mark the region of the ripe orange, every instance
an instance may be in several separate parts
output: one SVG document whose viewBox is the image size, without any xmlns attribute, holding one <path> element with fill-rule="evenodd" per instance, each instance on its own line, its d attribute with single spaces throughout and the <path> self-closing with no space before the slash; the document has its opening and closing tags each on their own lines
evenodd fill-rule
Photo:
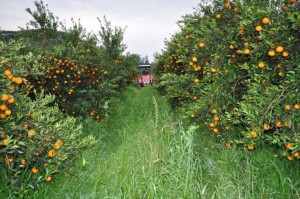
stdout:
<svg viewBox="0 0 300 199">
<path fill-rule="evenodd" d="M 293 161 L 295 159 L 293 157 L 289 155 L 288 157 L 287 155 L 287 159 L 290 161 Z"/>
<path fill-rule="evenodd" d="M 203 42 L 199 43 L 199 47 L 202 48 L 206 47 L 205 46 L 205 43 L 201 43 Z"/>
<path fill-rule="evenodd" d="M 15 83 L 18 84 L 22 84 L 23 83 L 23 79 L 20 77 L 16 77 L 14 80 Z"/>
<path fill-rule="evenodd" d="M 218 72 L 217 71 L 217 69 L 215 68 L 211 68 L 211 72 L 214 73 Z"/>
<path fill-rule="evenodd" d="M 297 0 L 290 0 L 291 3 L 297 3 L 299 1 Z"/>
<path fill-rule="evenodd" d="M 254 145 L 252 144 L 251 144 L 247 146 L 248 150 L 253 150 L 254 149 Z"/>
<path fill-rule="evenodd" d="M 219 121 L 221 119 L 217 116 L 215 116 L 214 119 L 214 121 Z"/>
<path fill-rule="evenodd" d="M 234 49 L 234 46 L 232 45 L 229 46 L 230 49 Z"/>
<path fill-rule="evenodd" d="M 270 50 L 269 52 L 268 50 L 268 56 L 273 57 L 277 54 L 276 53 L 274 50 Z"/>
<path fill-rule="evenodd" d="M 263 28 L 261 28 L 263 27 L 259 25 L 255 27 L 255 29 L 257 32 L 261 32 Z"/>
<path fill-rule="evenodd" d="M 213 128 L 213 132 L 216 134 L 219 134 L 219 129 L 217 128 Z"/>
<path fill-rule="evenodd" d="M 13 104 L 15 102 L 15 98 L 11 97 L 13 98 L 9 98 L 7 102 L 11 104 Z"/>
<path fill-rule="evenodd" d="M 33 167 L 31 170 L 31 172 L 35 174 L 36 172 L 37 174 L 39 170 L 38 169 L 38 168 Z"/>
<path fill-rule="evenodd" d="M 48 156 L 51 158 L 55 157 L 56 155 L 56 153 L 54 149 L 50 149 L 48 152 Z"/>
<path fill-rule="evenodd" d="M 193 99 L 196 100 L 199 98 L 196 96 L 194 96 Z"/>
<path fill-rule="evenodd" d="M 35 130 L 32 129 L 28 131 L 27 135 L 28 137 L 32 137 L 35 133 Z"/>
<path fill-rule="evenodd" d="M 8 107 L 4 104 L 1 104 L 0 106 L 0 110 L 5 111 L 7 108 Z"/>
<path fill-rule="evenodd" d="M 9 140 L 6 138 L 4 139 L 3 139 L 1 143 L 3 143 L 1 144 L 6 146 L 8 144 Z"/>
<path fill-rule="evenodd" d="M 51 176 L 47 176 L 45 179 L 46 182 L 48 182 L 52 181 L 52 177 Z"/>
<path fill-rule="evenodd" d="M 217 110 L 216 109 L 212 109 L 211 112 L 211 113 L 216 114 L 217 112 Z"/>
<path fill-rule="evenodd" d="M 292 144 L 290 143 L 286 143 L 285 146 L 286 149 L 291 149 L 292 148 Z"/>
<path fill-rule="evenodd" d="M 212 129 L 213 128 L 216 126 L 214 123 L 210 123 L 209 125 Z"/>
<path fill-rule="evenodd" d="M 245 49 L 244 54 L 249 55 L 251 51 L 249 49 Z"/>
<path fill-rule="evenodd" d="M 188 35 L 186 35 L 185 38 L 187 40 L 189 40 L 190 36 Z"/>
<path fill-rule="evenodd" d="M 285 110 L 290 111 L 291 109 L 291 105 L 290 104 L 286 104 L 284 108 Z"/>
<path fill-rule="evenodd" d="M 295 104 L 294 107 L 297 111 L 298 110 L 300 109 L 300 105 L 299 104 Z"/>
<path fill-rule="evenodd" d="M 5 115 L 9 116 L 10 115 L 12 114 L 12 111 L 8 109 L 6 110 L 5 111 Z"/>
<path fill-rule="evenodd" d="M 24 159 L 23 158 L 20 162 L 20 164 L 25 165 L 26 164 L 26 160 Z"/>
<path fill-rule="evenodd" d="M 267 17 L 265 17 L 262 19 L 262 23 L 265 25 L 267 25 L 270 21 L 271 20 Z"/>
<path fill-rule="evenodd" d="M 5 70 L 4 73 L 7 77 L 8 76 L 12 74 L 10 70 Z"/>
<path fill-rule="evenodd" d="M 196 78 L 194 81 L 195 83 L 199 83 L 199 79 Z"/>
<path fill-rule="evenodd" d="M 3 93 L 1 99 L 2 101 L 6 101 L 10 98 L 9 97 L 8 95 L 4 93 L 4 95 Z"/>
<path fill-rule="evenodd" d="M 276 122 L 276 127 L 279 128 L 281 128 L 282 127 L 282 123 L 279 121 Z"/>
<path fill-rule="evenodd" d="M 197 60 L 197 57 L 193 57 L 192 60 L 193 62 L 197 62 L 198 58 Z"/>
<path fill-rule="evenodd" d="M 266 123 L 263 125 L 264 130 L 270 130 L 270 125 Z"/>
<path fill-rule="evenodd" d="M 263 62 L 259 62 L 258 65 L 259 68 L 264 68 L 265 67 L 265 63 Z"/>
<path fill-rule="evenodd" d="M 236 6 L 233 10 L 234 12 L 238 12 L 238 8 Z"/>
<path fill-rule="evenodd" d="M 217 18 L 215 19 L 221 19 L 222 15 L 219 13 L 218 14 L 217 13 L 215 17 Z"/>
<path fill-rule="evenodd" d="M 300 156 L 300 152 L 298 151 L 296 152 L 292 155 L 296 158 L 298 158 Z"/>
<path fill-rule="evenodd" d="M 231 143 L 226 143 L 226 148 L 229 148 L 227 149 L 231 148 Z"/>
<path fill-rule="evenodd" d="M 251 131 L 250 133 L 252 137 L 252 138 L 256 138 L 257 137 L 257 133 L 255 131 Z"/>
<path fill-rule="evenodd" d="M 282 53 L 284 50 L 285 49 L 281 46 L 277 46 L 276 49 L 277 54 L 278 53 Z"/>
<path fill-rule="evenodd" d="M 289 54 L 287 53 L 289 52 L 283 51 L 282 54 L 283 57 L 288 57 Z"/>
</svg>

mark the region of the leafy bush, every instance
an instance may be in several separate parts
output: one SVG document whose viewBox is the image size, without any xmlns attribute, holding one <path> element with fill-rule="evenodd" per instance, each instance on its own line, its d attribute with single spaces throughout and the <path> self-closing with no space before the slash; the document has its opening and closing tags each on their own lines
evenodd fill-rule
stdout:
<svg viewBox="0 0 300 199">
<path fill-rule="evenodd" d="M 184 112 L 195 121 L 204 121 L 212 132 L 226 142 L 228 146 L 234 143 L 247 147 L 250 151 L 256 147 L 270 145 L 283 149 L 282 155 L 290 160 L 299 158 L 300 145 L 299 134 L 299 92 L 300 58 L 299 45 L 300 41 L 299 22 L 299 3 L 290 1 L 228 1 L 213 0 L 212 4 L 200 3 L 195 12 L 185 16 L 178 22 L 181 28 L 180 32 L 173 35 L 170 41 L 166 42 L 166 49 L 162 54 L 157 56 L 157 63 L 155 67 L 155 71 L 160 79 L 158 89 L 163 93 Z"/>
</svg>

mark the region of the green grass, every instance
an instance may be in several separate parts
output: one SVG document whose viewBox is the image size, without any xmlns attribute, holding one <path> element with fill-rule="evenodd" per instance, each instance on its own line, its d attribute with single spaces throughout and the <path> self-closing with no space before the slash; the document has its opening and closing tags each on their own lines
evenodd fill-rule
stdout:
<svg viewBox="0 0 300 199">
<path fill-rule="evenodd" d="M 136 198 L 184 198 L 188 199 L 195 198 L 245 199 L 268 198 L 300 198 L 300 180 L 299 163 L 293 163 L 273 157 L 273 152 L 266 149 L 258 149 L 251 152 L 241 148 L 226 149 L 223 144 L 218 144 L 215 137 L 211 136 L 202 125 L 198 128 L 185 122 L 171 110 L 167 102 L 151 87 L 147 87 L 140 90 L 131 89 L 113 103 L 114 110 L 107 122 L 98 124 L 88 120 L 85 124 L 85 132 L 98 138 L 96 144 L 85 150 L 77 157 L 73 169 L 66 174 L 59 174 L 54 181 L 40 188 L 31 198 L 47 198 L 56 199 L 69 198 L 73 199 Z"/>
</svg>

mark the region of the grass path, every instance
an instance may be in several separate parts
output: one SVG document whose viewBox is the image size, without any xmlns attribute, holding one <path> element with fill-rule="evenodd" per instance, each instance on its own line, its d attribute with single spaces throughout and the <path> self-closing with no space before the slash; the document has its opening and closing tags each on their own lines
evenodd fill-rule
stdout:
<svg viewBox="0 0 300 199">
<path fill-rule="evenodd" d="M 226 149 L 223 145 L 215 143 L 214 137 L 209 135 L 199 128 L 182 123 L 180 118 L 170 110 L 170 108 L 163 98 L 159 96 L 153 88 L 148 87 L 141 90 L 131 89 L 121 98 L 114 102 L 114 111 L 106 124 L 95 124 L 90 121 L 85 126 L 85 132 L 97 137 L 97 143 L 89 148 L 83 151 L 81 157 L 78 157 L 75 169 L 70 171 L 71 175 L 60 175 L 45 189 L 41 189 L 35 194 L 35 198 L 55 198 L 60 199 L 64 198 L 77 199 L 132 198 L 177 198 L 231 198 L 300 198 L 299 189 L 299 169 L 294 165 L 272 157 L 272 152 L 265 150 L 258 150 L 251 153 L 243 149 Z"/>
</svg>

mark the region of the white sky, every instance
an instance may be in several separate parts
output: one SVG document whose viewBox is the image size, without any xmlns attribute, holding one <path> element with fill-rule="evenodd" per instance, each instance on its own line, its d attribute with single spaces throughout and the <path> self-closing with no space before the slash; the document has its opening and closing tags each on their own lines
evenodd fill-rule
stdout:
<svg viewBox="0 0 300 199">
<path fill-rule="evenodd" d="M 43 0 L 44 4 L 48 4 L 49 10 L 62 21 L 66 21 L 69 26 L 72 16 L 76 22 L 80 18 L 81 24 L 86 28 L 89 33 L 91 31 L 97 34 L 100 26 L 97 17 L 101 19 L 106 16 L 113 26 L 119 26 L 123 28 L 127 27 L 124 36 L 124 42 L 127 46 L 126 52 L 139 54 L 143 57 L 148 55 L 150 61 L 153 61 L 153 54 L 161 51 L 164 47 L 164 40 L 169 38 L 179 29 L 176 23 L 183 15 L 192 13 L 197 5 L 201 0 L 114 0 Z M 31 17 L 25 10 L 28 7 L 35 11 L 34 0 L 0 0 L 0 30 L 18 30 L 18 27 L 26 27 L 26 23 L 30 21 Z"/>
</svg>

